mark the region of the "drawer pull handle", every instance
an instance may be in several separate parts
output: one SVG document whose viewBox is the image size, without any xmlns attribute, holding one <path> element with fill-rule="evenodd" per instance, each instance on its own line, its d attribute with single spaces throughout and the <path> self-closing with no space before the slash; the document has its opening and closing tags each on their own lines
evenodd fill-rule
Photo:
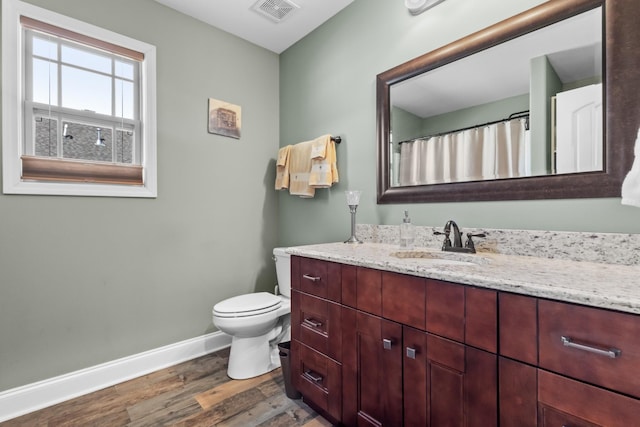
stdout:
<svg viewBox="0 0 640 427">
<path fill-rule="evenodd" d="M 313 382 L 318 383 L 322 382 L 323 378 L 322 376 L 315 372 L 311 370 L 308 370 L 303 373 L 303 376 Z"/>
<path fill-rule="evenodd" d="M 411 359 L 416 359 L 416 349 L 408 347 L 406 349 L 406 356 Z"/>
<path fill-rule="evenodd" d="M 608 349 L 608 350 L 577 343 L 575 342 L 569 337 L 562 336 L 561 339 L 564 346 L 573 348 L 612 358 L 618 358 L 621 354 L 621 350 L 614 348 Z"/>
<path fill-rule="evenodd" d="M 383 339 L 383 348 L 386 350 L 391 350 L 392 346 L 392 341 L 389 339 Z"/>
<path fill-rule="evenodd" d="M 307 274 L 305 274 L 304 273 L 303 278 L 309 280 L 313 282 L 318 282 L 322 279 L 319 277 L 315 276 L 311 276 Z"/>
<path fill-rule="evenodd" d="M 311 318 L 306 318 L 303 320 L 303 324 L 307 326 L 315 328 L 320 328 L 318 327 L 322 326 L 322 322 L 317 321 Z"/>
</svg>

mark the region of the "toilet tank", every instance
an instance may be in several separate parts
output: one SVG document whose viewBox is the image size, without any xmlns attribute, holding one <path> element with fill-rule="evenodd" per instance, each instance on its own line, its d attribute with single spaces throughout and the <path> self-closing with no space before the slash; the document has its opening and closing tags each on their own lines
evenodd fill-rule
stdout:
<svg viewBox="0 0 640 427">
<path fill-rule="evenodd" d="M 273 253 L 276 266 L 277 281 L 280 294 L 290 298 L 291 294 L 291 269 L 290 254 L 285 253 L 285 248 L 274 248 Z"/>
</svg>

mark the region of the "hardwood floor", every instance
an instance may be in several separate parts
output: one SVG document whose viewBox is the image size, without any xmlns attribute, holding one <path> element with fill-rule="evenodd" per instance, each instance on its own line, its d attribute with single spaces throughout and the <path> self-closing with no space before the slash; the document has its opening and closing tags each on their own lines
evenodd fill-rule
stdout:
<svg viewBox="0 0 640 427">
<path fill-rule="evenodd" d="M 14 419 L 0 423 L 0 427 L 44 427 L 83 426 L 108 427 L 175 426 L 179 427 L 234 426 L 293 426 L 316 427 L 332 425 L 301 401 L 286 398 L 282 374 L 280 369 L 256 378 L 238 381 L 229 379 L 226 375 L 228 350 L 224 350 L 165 369 Z"/>
</svg>

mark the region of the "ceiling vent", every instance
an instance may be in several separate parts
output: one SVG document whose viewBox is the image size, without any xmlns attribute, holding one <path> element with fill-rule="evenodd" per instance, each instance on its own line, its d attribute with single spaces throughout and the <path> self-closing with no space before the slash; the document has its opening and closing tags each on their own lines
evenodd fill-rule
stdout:
<svg viewBox="0 0 640 427">
<path fill-rule="evenodd" d="M 253 10 L 277 23 L 281 22 L 288 16 L 297 9 L 299 9 L 299 6 L 288 0 L 258 0 L 252 7 Z"/>
</svg>

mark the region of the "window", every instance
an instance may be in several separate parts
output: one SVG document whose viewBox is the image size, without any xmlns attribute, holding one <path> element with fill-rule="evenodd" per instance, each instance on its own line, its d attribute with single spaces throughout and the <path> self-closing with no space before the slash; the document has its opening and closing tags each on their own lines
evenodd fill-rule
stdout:
<svg viewBox="0 0 640 427">
<path fill-rule="evenodd" d="M 3 5 L 3 187 L 4 193 L 156 197 L 155 114 L 155 47 L 73 19 L 15 0 L 4 0 Z"/>
</svg>

